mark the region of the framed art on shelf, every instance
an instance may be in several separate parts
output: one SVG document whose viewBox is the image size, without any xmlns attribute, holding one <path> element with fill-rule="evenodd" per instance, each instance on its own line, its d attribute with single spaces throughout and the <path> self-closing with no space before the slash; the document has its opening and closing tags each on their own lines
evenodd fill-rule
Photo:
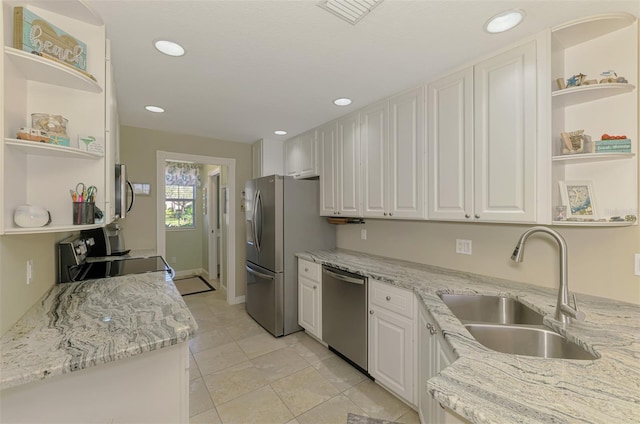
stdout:
<svg viewBox="0 0 640 424">
<path fill-rule="evenodd" d="M 593 186 L 591 181 L 559 181 L 560 194 L 562 199 L 562 203 L 567 207 L 566 214 L 567 218 L 576 218 L 597 219 L 594 191 Z"/>
</svg>

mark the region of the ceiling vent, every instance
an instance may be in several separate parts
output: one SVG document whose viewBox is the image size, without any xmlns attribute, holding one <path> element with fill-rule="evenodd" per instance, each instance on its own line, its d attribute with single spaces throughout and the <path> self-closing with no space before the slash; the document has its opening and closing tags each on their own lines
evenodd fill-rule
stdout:
<svg viewBox="0 0 640 424">
<path fill-rule="evenodd" d="M 323 0 L 317 5 L 342 19 L 354 25 L 357 23 L 384 0 Z"/>
</svg>

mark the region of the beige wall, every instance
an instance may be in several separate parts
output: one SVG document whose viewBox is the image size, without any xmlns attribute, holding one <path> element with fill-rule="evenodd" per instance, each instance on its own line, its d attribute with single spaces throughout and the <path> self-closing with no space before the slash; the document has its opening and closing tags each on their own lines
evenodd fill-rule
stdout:
<svg viewBox="0 0 640 424">
<path fill-rule="evenodd" d="M 56 281 L 56 257 L 55 253 L 56 243 L 67 236 L 67 232 L 59 234 L 29 235 L 9 235 L 0 236 L 0 334 L 4 334 Z M 33 279 L 31 284 L 26 285 L 26 263 L 28 259 L 33 259 Z"/>
<path fill-rule="evenodd" d="M 530 226 L 514 225 L 402 221 L 367 219 L 365 225 L 347 225 L 337 226 L 337 245 L 342 248 L 496 277 L 548 287 L 557 287 L 559 273 L 557 248 L 552 240 L 543 235 L 534 235 L 527 241 L 523 263 L 517 264 L 511 261 L 510 256 L 521 233 Z M 569 287 L 572 292 L 583 293 L 640 304 L 640 276 L 633 276 L 633 255 L 640 252 L 640 226 L 631 227 L 599 228 L 554 227 L 567 240 L 569 255 Z M 472 256 L 455 253 L 455 239 L 472 240 Z M 367 229 L 367 240 L 360 240 L 360 231 L 363 227 Z"/>
<path fill-rule="evenodd" d="M 122 221 L 127 248 L 140 249 L 156 249 L 156 198 L 157 194 L 156 179 L 156 150 L 224 158 L 236 159 L 236 199 L 240 199 L 240 194 L 251 175 L 251 144 L 228 142 L 200 137 L 170 133 L 134 127 L 122 126 L 120 136 L 120 161 L 128 166 L 129 179 L 133 182 L 143 182 L 152 184 L 151 196 L 137 198 L 135 207 L 127 218 Z M 244 268 L 245 256 L 243 239 L 245 239 L 244 216 L 240 208 L 236 207 L 236 224 L 235 228 L 236 238 L 236 296 L 242 296 L 245 292 L 245 275 Z"/>
</svg>

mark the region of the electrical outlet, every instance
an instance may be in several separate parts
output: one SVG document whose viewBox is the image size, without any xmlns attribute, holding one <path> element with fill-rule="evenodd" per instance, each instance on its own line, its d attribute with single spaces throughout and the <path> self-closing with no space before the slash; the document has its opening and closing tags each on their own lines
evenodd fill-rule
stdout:
<svg viewBox="0 0 640 424">
<path fill-rule="evenodd" d="M 640 253 L 636 253 L 634 256 L 634 273 L 636 276 L 640 276 Z"/>
<path fill-rule="evenodd" d="M 26 274 L 26 284 L 28 285 L 32 282 L 33 278 L 33 259 L 28 259 L 27 261 Z"/>
<path fill-rule="evenodd" d="M 470 240 L 456 239 L 456 253 L 461 254 L 471 255 L 472 253 L 472 241 Z"/>
<path fill-rule="evenodd" d="M 367 230 L 365 229 L 361 229 L 361 240 L 366 240 L 367 238 Z"/>
</svg>

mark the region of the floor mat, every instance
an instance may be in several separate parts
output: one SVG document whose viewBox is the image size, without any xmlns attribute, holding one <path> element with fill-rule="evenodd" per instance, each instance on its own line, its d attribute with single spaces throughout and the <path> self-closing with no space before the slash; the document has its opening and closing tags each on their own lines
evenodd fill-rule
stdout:
<svg viewBox="0 0 640 424">
<path fill-rule="evenodd" d="M 191 276 L 189 277 L 185 277 L 173 280 L 178 290 L 182 296 L 201 293 L 215 290 L 203 277 L 199 276 Z"/>
<path fill-rule="evenodd" d="M 347 424 L 399 424 L 395 422 L 379 419 L 372 418 L 354 414 L 352 413 L 348 413 L 347 418 Z"/>
</svg>

